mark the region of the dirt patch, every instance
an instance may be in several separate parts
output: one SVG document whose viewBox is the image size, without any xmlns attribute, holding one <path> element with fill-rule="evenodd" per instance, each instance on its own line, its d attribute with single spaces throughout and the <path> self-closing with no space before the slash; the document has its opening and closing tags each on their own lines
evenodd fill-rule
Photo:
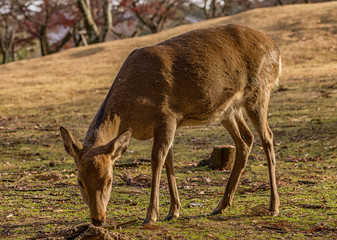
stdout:
<svg viewBox="0 0 337 240">
<path fill-rule="evenodd" d="M 126 236 L 126 235 L 109 231 L 101 227 L 96 227 L 90 224 L 81 224 L 74 227 L 54 232 L 55 233 L 45 234 L 41 234 L 29 239 L 38 239 L 59 240 L 131 240 L 132 238 Z"/>
</svg>

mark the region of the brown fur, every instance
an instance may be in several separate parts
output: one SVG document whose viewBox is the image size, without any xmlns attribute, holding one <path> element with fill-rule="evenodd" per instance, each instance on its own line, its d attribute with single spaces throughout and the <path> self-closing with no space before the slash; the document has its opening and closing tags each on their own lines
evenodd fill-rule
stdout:
<svg viewBox="0 0 337 240">
<path fill-rule="evenodd" d="M 159 186 L 162 167 L 166 165 L 171 201 L 169 213 L 166 219 L 177 218 L 179 214 L 180 204 L 173 168 L 173 153 L 172 144 L 176 129 L 185 125 L 197 125 L 215 122 L 221 122 L 234 139 L 237 151 L 235 164 L 223 197 L 213 214 L 221 213 L 231 204 L 240 176 L 245 167 L 253 142 L 253 136 L 243 119 L 241 109 L 244 108 L 260 137 L 266 154 L 269 170 L 271 189 L 270 209 L 274 214 L 278 214 L 279 200 L 276 188 L 275 171 L 275 160 L 272 135 L 267 122 L 267 111 L 271 88 L 277 84 L 281 68 L 280 54 L 277 46 L 268 36 L 244 26 L 236 25 L 227 25 L 192 31 L 155 45 L 138 49 L 131 53 L 124 63 L 100 109 L 89 127 L 83 146 L 65 129 L 61 130 L 67 152 L 73 156 L 78 167 L 79 180 L 85 182 L 83 191 L 87 196 L 93 224 L 105 219 L 105 209 L 111 188 L 107 189 L 103 187 L 107 179 L 112 179 L 112 164 L 120 156 L 127 146 L 131 136 L 140 140 L 154 138 L 151 160 L 152 166 L 152 186 L 150 202 L 145 222 L 156 222 L 159 209 Z"/>
</svg>

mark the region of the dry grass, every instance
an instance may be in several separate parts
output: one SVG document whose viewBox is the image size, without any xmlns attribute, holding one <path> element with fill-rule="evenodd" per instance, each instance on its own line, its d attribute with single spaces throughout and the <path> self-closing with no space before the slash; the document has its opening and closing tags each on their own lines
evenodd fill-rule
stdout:
<svg viewBox="0 0 337 240">
<path fill-rule="evenodd" d="M 1 105 L 0 110 L 3 115 L 11 115 L 13 106 L 23 109 L 38 104 L 39 106 L 48 105 L 52 102 L 64 103 L 82 93 L 98 87 L 109 87 L 123 62 L 129 53 L 136 48 L 157 43 L 171 37 L 193 29 L 221 24 L 235 23 L 247 25 L 267 33 L 279 44 L 283 58 L 283 76 L 281 81 L 285 82 L 289 79 L 299 79 L 309 77 L 318 77 L 328 72 L 331 76 L 337 74 L 337 2 L 319 4 L 295 5 L 254 10 L 230 17 L 218 18 L 190 25 L 185 25 L 153 35 L 130 39 L 111 42 L 73 49 L 57 54 L 37 59 L 21 61 L 0 66 L 0 85 Z"/>
</svg>

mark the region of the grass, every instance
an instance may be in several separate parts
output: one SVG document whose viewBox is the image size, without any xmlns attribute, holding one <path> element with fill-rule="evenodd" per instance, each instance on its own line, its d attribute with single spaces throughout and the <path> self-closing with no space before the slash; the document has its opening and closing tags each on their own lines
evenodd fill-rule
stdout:
<svg viewBox="0 0 337 240">
<path fill-rule="evenodd" d="M 106 94 L 113 79 L 126 56 L 134 48 L 155 43 L 175 35 L 192 29 L 231 22 L 246 23 L 271 35 L 279 45 L 283 56 L 283 72 L 279 88 L 272 94 L 269 113 L 269 122 L 274 133 L 275 149 L 277 160 L 277 179 L 281 201 L 279 217 L 266 216 L 263 212 L 269 201 L 269 193 L 267 169 L 260 141 L 256 135 L 253 149 L 232 205 L 223 216 L 208 216 L 222 196 L 229 174 L 224 171 L 214 171 L 204 167 L 196 167 L 197 163 L 210 156 L 214 144 L 234 144 L 222 126 L 216 124 L 197 127 L 186 127 L 178 130 L 175 141 L 175 168 L 182 206 L 181 219 L 168 222 L 160 221 L 152 226 L 141 226 L 141 222 L 116 230 L 138 239 L 333 239 L 337 237 L 337 196 L 336 181 L 337 117 L 336 113 L 337 91 L 336 81 L 337 77 L 337 29 L 336 2 L 321 4 L 296 5 L 264 9 L 258 9 L 231 17 L 215 19 L 196 24 L 183 26 L 154 35 L 69 50 L 61 53 L 37 59 L 7 64 L 0 67 L 0 158 L 0 237 L 8 239 L 25 239 L 89 221 L 89 211 L 82 201 L 76 182 L 76 170 L 72 160 L 64 151 L 58 129 L 63 124 L 81 139 Z M 134 177 L 144 174 L 149 176 L 150 168 L 147 164 L 136 167 L 115 167 L 113 189 L 107 212 L 108 224 L 118 223 L 145 217 L 151 188 L 129 186 L 117 176 L 128 172 Z M 124 163 L 132 159 L 150 159 L 151 140 L 143 142 L 132 140 L 130 149 L 118 163 Z M 168 188 L 164 169 L 162 180 L 160 200 L 160 220 L 164 218 L 169 208 Z"/>
</svg>

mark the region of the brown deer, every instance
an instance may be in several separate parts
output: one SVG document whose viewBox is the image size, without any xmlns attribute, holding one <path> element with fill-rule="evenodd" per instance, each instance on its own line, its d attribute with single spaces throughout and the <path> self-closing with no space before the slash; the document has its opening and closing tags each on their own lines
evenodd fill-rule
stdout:
<svg viewBox="0 0 337 240">
<path fill-rule="evenodd" d="M 66 151 L 74 158 L 78 171 L 78 181 L 84 200 L 89 207 L 91 220 L 94 225 L 102 225 L 106 218 L 106 209 L 111 190 L 113 164 L 127 149 L 131 136 L 139 140 L 154 139 L 151 158 L 152 174 L 152 182 L 150 202 L 144 223 L 156 222 L 159 210 L 159 188 L 162 169 L 165 164 L 169 186 L 170 200 L 170 208 L 166 220 L 179 218 L 180 202 L 174 173 L 172 144 L 176 130 L 182 126 L 221 122 L 234 140 L 236 147 L 236 159 L 224 195 L 212 214 L 221 214 L 231 204 L 241 174 L 244 170 L 252 147 L 254 137 L 243 118 L 242 109 L 244 109 L 259 135 L 267 159 L 271 191 L 269 210 L 274 215 L 278 215 L 279 203 L 275 175 L 275 157 L 273 147 L 273 135 L 267 122 L 267 112 L 271 89 L 277 84 L 281 70 L 281 59 L 278 47 L 269 37 L 262 33 L 243 26 L 231 24 L 192 31 L 170 39 L 155 45 L 134 50 L 128 57 L 121 68 L 105 99 L 89 127 L 83 144 L 62 127 L 60 129 Z"/>
</svg>

